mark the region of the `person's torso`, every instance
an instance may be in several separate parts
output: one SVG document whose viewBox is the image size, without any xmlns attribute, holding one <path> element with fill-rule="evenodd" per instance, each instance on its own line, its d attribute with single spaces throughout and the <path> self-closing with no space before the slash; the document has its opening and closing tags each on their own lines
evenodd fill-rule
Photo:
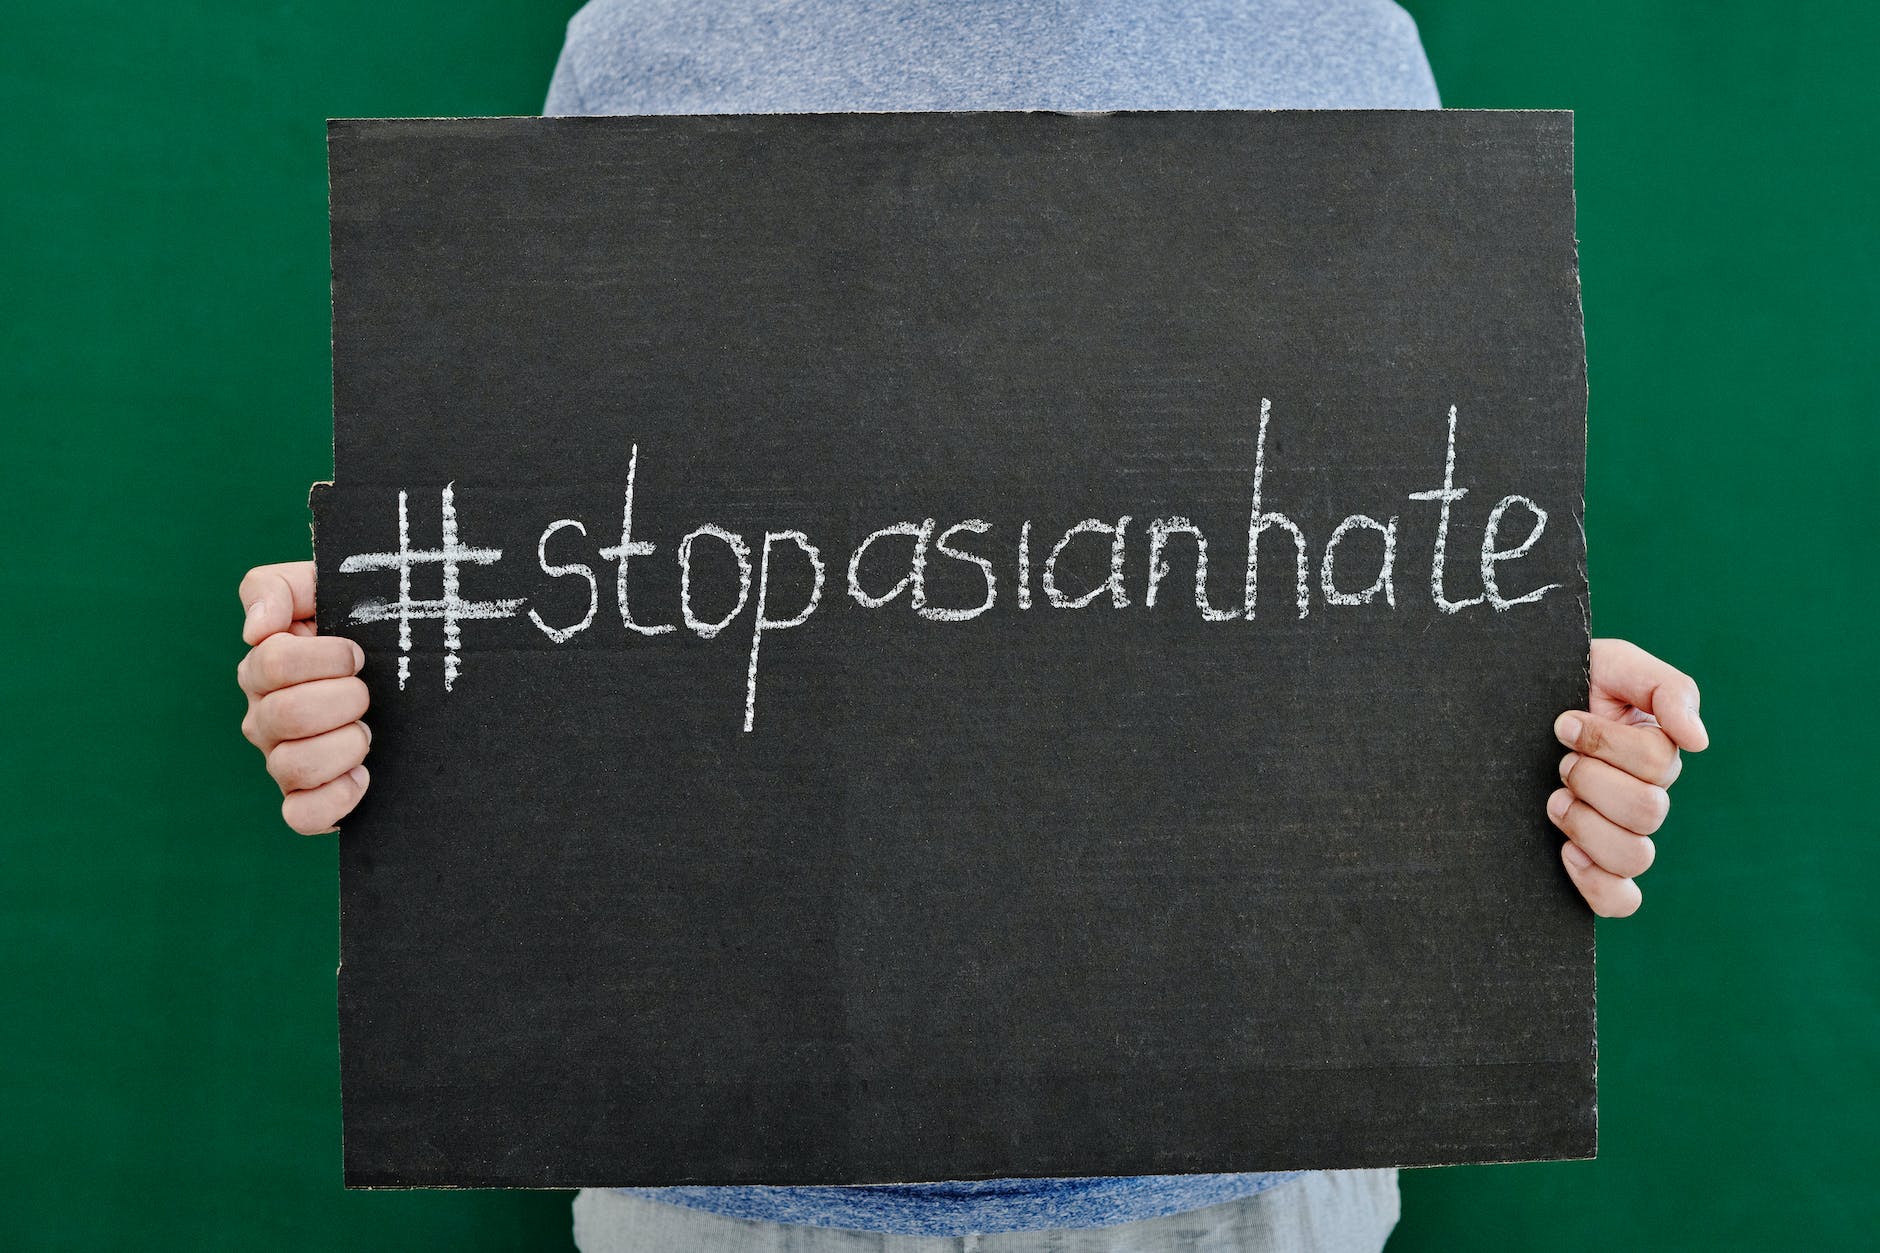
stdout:
<svg viewBox="0 0 1880 1253">
<path fill-rule="evenodd" d="M 1412 20 L 1390 0 L 732 0 L 593 0 L 572 19 L 544 111 L 551 115 L 1047 109 L 1096 112 L 1134 109 L 1439 108 L 1435 86 Z M 739 1218 L 918 1235 L 944 1235 L 1107 1226 L 1169 1215 L 1251 1195 L 1296 1177 L 1292 1172 L 1031 1180 L 1027 1179 L 829 1187 L 700 1187 L 621 1190 Z"/>
</svg>

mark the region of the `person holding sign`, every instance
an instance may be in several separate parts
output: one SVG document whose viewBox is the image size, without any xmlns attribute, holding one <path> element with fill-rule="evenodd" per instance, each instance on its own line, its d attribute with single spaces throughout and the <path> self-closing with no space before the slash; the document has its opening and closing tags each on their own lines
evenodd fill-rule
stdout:
<svg viewBox="0 0 1880 1253">
<path fill-rule="evenodd" d="M 1439 101 L 1412 22 L 1386 0 L 1183 0 L 1157 5 L 1008 6 L 988 0 L 900 0 L 882 5 L 754 0 L 730 10 L 646 0 L 596 0 L 573 19 L 547 104 L 549 114 L 854 111 L 960 109 L 1435 108 Z M 583 1249 L 842 1249 L 940 1247 L 908 1239 L 943 1236 L 979 1249 L 1379 1249 L 1398 1217 L 1395 1171 L 1005 1180 L 850 1187 L 739 1187 L 585 1190 L 576 1202 L 576 1235 Z M 1563 746 L 1560 788 L 1537 801 L 1563 833 L 1562 864 L 1591 909 L 1610 918 L 1635 912 L 1681 756 L 1707 746 L 1694 681 L 1631 643 L 1595 640 L 1587 707 L 1560 713 L 1552 730 Z M 237 672 L 249 705 L 241 727 L 282 789 L 285 822 L 304 834 L 332 831 L 369 786 L 364 655 L 357 643 L 316 634 L 313 563 L 297 562 L 252 569 L 240 585 L 247 653 Z"/>
</svg>

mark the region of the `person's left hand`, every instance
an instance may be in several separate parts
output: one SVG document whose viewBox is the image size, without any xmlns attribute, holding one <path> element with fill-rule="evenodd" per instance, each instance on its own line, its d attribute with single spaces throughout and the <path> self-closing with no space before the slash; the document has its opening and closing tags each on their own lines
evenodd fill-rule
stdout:
<svg viewBox="0 0 1880 1253">
<path fill-rule="evenodd" d="M 1709 739 L 1698 713 L 1699 692 L 1693 679 L 1627 641 L 1597 638 L 1591 644 L 1591 688 L 1588 710 L 1563 712 L 1554 723 L 1555 736 L 1570 749 L 1559 765 L 1563 785 L 1546 802 L 1548 817 L 1568 836 L 1561 853 L 1568 874 L 1594 912 L 1605 917 L 1626 917 L 1638 909 L 1643 898 L 1635 879 L 1651 866 L 1656 851 L 1651 837 L 1664 822 L 1669 810 L 1668 788 L 1681 772 L 1680 750 L 1702 751 Z"/>
</svg>

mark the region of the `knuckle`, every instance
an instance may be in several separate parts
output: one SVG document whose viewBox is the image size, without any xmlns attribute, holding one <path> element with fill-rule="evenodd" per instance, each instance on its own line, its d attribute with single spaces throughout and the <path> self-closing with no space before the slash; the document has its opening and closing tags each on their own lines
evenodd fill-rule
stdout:
<svg viewBox="0 0 1880 1253">
<path fill-rule="evenodd" d="M 357 678 L 297 684 L 279 689 L 264 697 L 262 702 L 281 739 L 299 739 L 321 734 L 355 720 L 365 708 L 365 686 Z"/>
<path fill-rule="evenodd" d="M 283 799 L 282 806 L 282 816 L 287 826 L 298 834 L 309 835 L 320 833 L 332 825 L 330 821 L 322 821 L 317 801 L 303 793 L 294 793 Z"/>
<path fill-rule="evenodd" d="M 1655 859 L 1655 844 L 1649 837 L 1639 836 L 1626 841 L 1624 851 L 1616 858 L 1621 864 L 1613 868 L 1614 872 L 1628 879 L 1642 875 L 1650 869 Z"/>
<path fill-rule="evenodd" d="M 1584 754 L 1598 756 L 1609 742 L 1609 734 L 1599 719 L 1585 716 L 1581 720 L 1581 732 L 1575 747 Z"/>
<path fill-rule="evenodd" d="M 1625 918 L 1636 912 L 1642 902 L 1642 897 L 1636 886 L 1627 878 L 1609 883 L 1588 902 L 1598 916 L 1608 918 Z"/>
<path fill-rule="evenodd" d="M 351 676 L 339 680 L 343 700 L 348 708 L 353 710 L 350 720 L 357 720 L 369 706 L 369 690 L 364 681 L 356 676 Z"/>
<path fill-rule="evenodd" d="M 293 637 L 283 634 L 277 634 L 269 637 L 256 646 L 250 655 L 253 659 L 252 675 L 262 691 L 271 691 L 287 685 L 291 682 L 291 677 L 287 652 Z"/>
<path fill-rule="evenodd" d="M 259 704 L 262 719 L 268 725 L 276 739 L 283 740 L 299 739 L 309 734 L 318 702 L 301 689 L 289 687 L 274 691 L 263 697 Z"/>
<path fill-rule="evenodd" d="M 252 708 L 243 718 L 240 725 L 242 736 L 252 744 L 259 746 L 261 742 L 260 733 L 260 722 L 255 710 Z"/>
<path fill-rule="evenodd" d="M 1679 750 L 1666 738 L 1661 736 L 1662 743 L 1659 748 L 1655 776 L 1651 781 L 1663 788 L 1668 788 L 1680 776 L 1682 769 L 1682 759 Z"/>
<path fill-rule="evenodd" d="M 1585 834 L 1589 818 L 1595 811 L 1583 800 L 1574 795 L 1560 821 L 1561 828 L 1578 842 L 1578 837 Z"/>
<path fill-rule="evenodd" d="M 314 768 L 305 752 L 285 743 L 268 754 L 267 763 L 268 772 L 282 787 L 291 791 L 305 789 L 324 781 L 312 777 Z"/>
<path fill-rule="evenodd" d="M 1668 817 L 1670 805 L 1669 795 L 1663 786 L 1646 787 L 1644 796 L 1639 802 L 1639 810 L 1634 828 L 1639 834 L 1647 836 L 1657 833 Z"/>
<path fill-rule="evenodd" d="M 300 698 L 290 689 L 268 692 L 256 701 L 254 717 L 258 726 L 273 740 L 296 739 L 295 729 Z"/>
</svg>

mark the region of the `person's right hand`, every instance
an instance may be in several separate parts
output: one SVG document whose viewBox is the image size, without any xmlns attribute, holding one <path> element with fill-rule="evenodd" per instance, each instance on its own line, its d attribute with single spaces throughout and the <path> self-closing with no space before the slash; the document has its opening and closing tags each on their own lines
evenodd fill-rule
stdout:
<svg viewBox="0 0 1880 1253">
<path fill-rule="evenodd" d="M 311 560 L 252 568 L 241 581 L 239 596 L 246 613 L 242 639 L 251 647 L 237 667 L 237 679 L 249 702 L 241 727 L 243 735 L 265 755 L 268 771 L 283 790 L 282 815 L 288 826 L 302 834 L 326 833 L 358 804 L 370 780 L 363 763 L 372 735 L 361 719 L 368 705 L 367 687 L 357 676 L 365 658 L 356 642 L 315 634 L 315 567 Z"/>
</svg>

